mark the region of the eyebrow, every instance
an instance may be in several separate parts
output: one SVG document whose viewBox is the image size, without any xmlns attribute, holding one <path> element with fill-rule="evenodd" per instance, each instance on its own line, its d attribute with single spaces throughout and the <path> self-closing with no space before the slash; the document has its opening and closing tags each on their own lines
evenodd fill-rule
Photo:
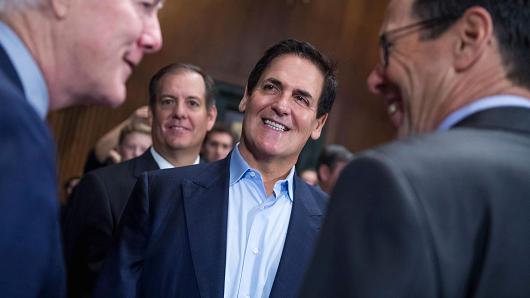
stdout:
<svg viewBox="0 0 530 298">
<path fill-rule="evenodd" d="M 304 90 L 299 89 L 295 89 L 293 93 L 293 94 L 298 95 L 300 95 L 307 98 L 308 99 L 312 100 L 313 99 L 312 95 L 308 92 Z"/>
<path fill-rule="evenodd" d="M 293 92 L 294 95 L 300 95 L 307 98 L 312 100 L 313 98 L 313 96 L 307 91 L 300 89 L 294 89 Z M 284 86 L 282 82 L 274 78 L 269 78 L 264 81 L 274 84 L 282 89 L 283 89 L 283 85 Z"/>
</svg>

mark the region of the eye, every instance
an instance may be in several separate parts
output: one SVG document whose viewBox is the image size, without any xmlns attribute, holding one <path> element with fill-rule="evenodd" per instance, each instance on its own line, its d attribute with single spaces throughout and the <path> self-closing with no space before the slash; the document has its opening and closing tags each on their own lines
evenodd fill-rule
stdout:
<svg viewBox="0 0 530 298">
<path fill-rule="evenodd" d="M 199 106 L 201 105 L 200 102 L 196 99 L 191 99 L 187 100 L 188 107 L 189 106 L 193 108 L 201 107 Z"/>
<path fill-rule="evenodd" d="M 175 104 L 175 99 L 168 97 L 162 97 L 160 101 L 160 105 L 164 107 L 171 106 Z"/>
<path fill-rule="evenodd" d="M 294 97 L 297 102 L 306 106 L 309 106 L 310 105 L 310 101 L 305 97 L 301 95 L 295 95 Z"/>
<path fill-rule="evenodd" d="M 158 2 L 156 1 L 140 1 L 139 4 L 144 12 L 148 14 L 149 14 L 157 9 L 158 5 Z"/>
<path fill-rule="evenodd" d="M 264 83 L 262 87 L 263 90 L 267 93 L 275 93 L 279 92 L 279 89 L 274 84 L 270 83 Z"/>
</svg>

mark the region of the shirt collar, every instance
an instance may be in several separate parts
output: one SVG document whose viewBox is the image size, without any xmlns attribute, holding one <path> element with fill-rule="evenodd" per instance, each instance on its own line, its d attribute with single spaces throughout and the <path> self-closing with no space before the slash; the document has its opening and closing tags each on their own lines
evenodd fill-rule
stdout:
<svg viewBox="0 0 530 298">
<path fill-rule="evenodd" d="M 155 161 L 159 167 L 159 169 L 164 169 L 173 168 L 175 167 L 155 150 L 153 146 L 152 148 L 151 146 L 150 151 Z M 200 163 L 200 158 L 198 155 L 193 165 L 196 165 Z"/>
<path fill-rule="evenodd" d="M 442 121 L 437 130 L 438 131 L 445 131 L 449 129 L 456 124 L 462 120 L 475 113 L 488 109 L 500 107 L 517 107 L 526 108 L 530 109 L 530 99 L 523 97 L 511 95 L 496 95 L 483 98 L 473 102 L 459 109 L 452 113 Z"/>
<path fill-rule="evenodd" d="M 243 178 L 247 172 L 252 171 L 259 173 L 259 171 L 251 168 L 240 153 L 239 148 L 239 142 L 234 148 L 231 154 L 230 161 L 230 176 L 229 180 L 231 185 L 235 184 Z M 293 179 L 295 171 L 294 165 L 285 179 L 277 181 L 275 184 L 274 191 L 278 192 L 277 186 L 279 182 L 282 188 L 286 186 L 288 195 L 290 200 L 293 201 L 294 197 L 293 184 Z"/>
<path fill-rule="evenodd" d="M 40 69 L 27 48 L 19 37 L 4 23 L 0 20 L 0 42 L 11 61 L 22 83 L 25 96 L 29 103 L 37 113 L 41 119 L 45 118 L 48 110 L 49 100 L 48 91 L 44 77 Z"/>
</svg>

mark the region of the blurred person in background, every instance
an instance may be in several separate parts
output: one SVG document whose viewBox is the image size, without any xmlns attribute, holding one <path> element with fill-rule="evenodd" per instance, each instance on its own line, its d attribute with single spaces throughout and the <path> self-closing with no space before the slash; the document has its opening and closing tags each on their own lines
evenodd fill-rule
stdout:
<svg viewBox="0 0 530 298">
<path fill-rule="evenodd" d="M 94 148 L 89 151 L 84 167 L 83 173 L 87 173 L 98 168 L 110 165 L 121 161 L 120 153 L 116 150 L 119 144 L 120 136 L 123 129 L 129 126 L 150 126 L 149 111 L 148 105 L 144 105 L 136 109 L 130 116 L 107 132 L 96 141 Z"/>
<path fill-rule="evenodd" d="M 230 152 L 237 141 L 237 137 L 235 133 L 223 123 L 216 123 L 212 129 L 207 134 L 201 149 L 201 157 L 205 159 L 208 162 L 224 159 Z"/>
<path fill-rule="evenodd" d="M 341 145 L 335 144 L 331 144 L 324 147 L 317 161 L 317 170 L 319 186 L 325 193 L 331 194 L 337 180 L 342 171 L 349 161 L 350 162 L 353 158 L 353 153 Z"/>
<path fill-rule="evenodd" d="M 137 157 L 141 155 L 152 145 L 151 132 L 151 127 L 145 124 L 139 123 L 138 124 L 126 126 L 120 133 L 117 149 L 118 156 L 119 160 L 115 160 L 114 163 L 126 161 Z"/>
<path fill-rule="evenodd" d="M 310 185 L 315 186 L 317 186 L 319 183 L 317 173 L 314 169 L 310 168 L 308 169 L 302 170 L 299 175 L 301 179 Z"/>
</svg>

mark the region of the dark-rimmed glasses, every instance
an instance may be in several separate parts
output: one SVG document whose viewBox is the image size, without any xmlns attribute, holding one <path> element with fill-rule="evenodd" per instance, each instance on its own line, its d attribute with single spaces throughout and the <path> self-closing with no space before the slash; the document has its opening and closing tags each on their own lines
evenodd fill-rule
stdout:
<svg viewBox="0 0 530 298">
<path fill-rule="evenodd" d="M 384 68 L 388 67 L 389 59 L 389 50 L 394 44 L 397 39 L 407 35 L 417 30 L 423 30 L 455 20 L 458 17 L 450 16 L 444 16 L 421 21 L 414 23 L 398 28 L 384 32 L 380 35 L 379 40 L 379 45 L 382 50 L 382 56 L 381 58 Z M 394 36 L 393 41 L 389 41 L 393 35 Z"/>
</svg>

